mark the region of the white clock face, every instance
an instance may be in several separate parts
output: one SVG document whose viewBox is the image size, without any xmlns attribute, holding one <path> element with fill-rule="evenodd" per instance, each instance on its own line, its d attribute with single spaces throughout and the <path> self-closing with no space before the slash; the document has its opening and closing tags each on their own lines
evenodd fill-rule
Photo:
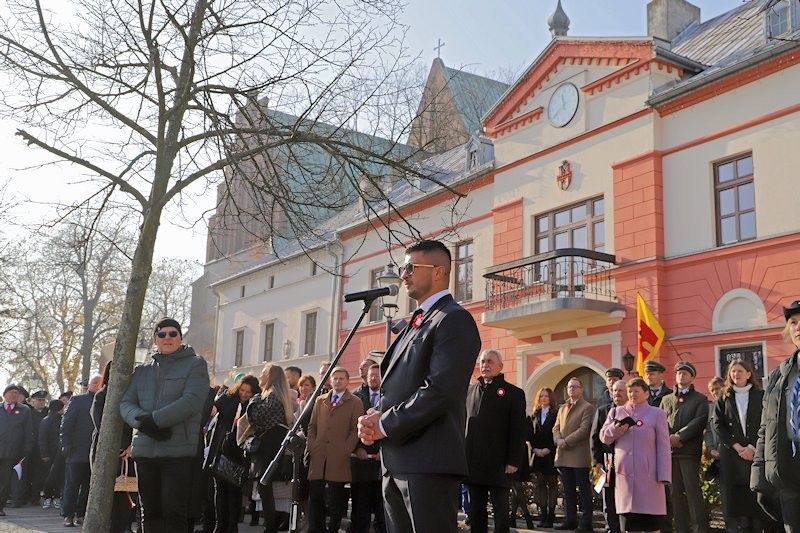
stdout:
<svg viewBox="0 0 800 533">
<path fill-rule="evenodd" d="M 548 118 L 552 125 L 556 127 L 562 127 L 568 124 L 575 115 L 579 102 L 579 93 L 577 87 L 571 83 L 564 83 L 555 90 L 552 95 L 548 105 Z"/>
</svg>

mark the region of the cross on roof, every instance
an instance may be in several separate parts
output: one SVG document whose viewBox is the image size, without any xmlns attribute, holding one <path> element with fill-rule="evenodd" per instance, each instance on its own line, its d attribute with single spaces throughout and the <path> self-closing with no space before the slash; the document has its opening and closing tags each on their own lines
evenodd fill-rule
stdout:
<svg viewBox="0 0 800 533">
<path fill-rule="evenodd" d="M 437 46 L 433 48 L 436 52 L 437 50 L 437 58 L 440 58 L 440 54 L 441 48 L 445 45 L 444 41 L 443 43 L 439 37 L 437 40 Z"/>
</svg>

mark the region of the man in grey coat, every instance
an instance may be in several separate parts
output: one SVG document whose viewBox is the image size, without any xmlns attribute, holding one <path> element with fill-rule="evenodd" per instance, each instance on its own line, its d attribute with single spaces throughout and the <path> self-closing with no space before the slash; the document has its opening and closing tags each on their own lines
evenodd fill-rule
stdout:
<svg viewBox="0 0 800 533">
<path fill-rule="evenodd" d="M 135 428 L 132 445 L 132 455 L 136 464 L 144 530 L 150 533 L 185 531 L 188 525 L 189 496 L 191 492 L 185 483 L 192 478 L 192 460 L 197 451 L 203 406 L 209 389 L 209 381 L 206 361 L 197 355 L 191 347 L 182 344 L 181 326 L 175 319 L 163 318 L 155 327 L 155 341 L 157 350 L 150 362 L 137 368 L 134 372 L 130 385 L 121 402 L 121 414 L 126 423 Z"/>
</svg>

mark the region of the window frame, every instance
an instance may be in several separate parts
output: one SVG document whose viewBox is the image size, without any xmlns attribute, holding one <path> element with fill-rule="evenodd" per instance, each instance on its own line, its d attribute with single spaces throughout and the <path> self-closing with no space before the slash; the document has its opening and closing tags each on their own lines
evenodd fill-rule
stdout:
<svg viewBox="0 0 800 533">
<path fill-rule="evenodd" d="M 234 331 L 235 336 L 234 343 L 234 357 L 233 366 L 237 368 L 243 366 L 244 346 L 244 328 L 241 328 Z"/>
<path fill-rule="evenodd" d="M 275 360 L 275 321 L 264 322 L 262 330 L 264 338 L 263 337 L 262 350 L 262 362 L 269 362 Z M 271 334 L 266 333 L 271 329 Z M 268 344 L 269 340 L 269 350 L 267 350 Z"/>
<path fill-rule="evenodd" d="M 382 298 L 376 298 L 371 305 L 368 317 L 370 323 L 377 323 L 383 321 L 384 317 L 381 305 L 382 303 Z M 379 268 L 377 269 L 370 269 L 369 274 L 370 283 L 369 288 L 372 289 L 379 288 L 380 286 L 379 278 L 384 271 L 384 268 Z"/>
<path fill-rule="evenodd" d="M 454 293 L 456 301 L 461 302 L 468 302 L 473 300 L 474 296 L 474 239 L 467 239 L 456 244 L 454 248 L 454 265 L 455 269 L 454 284 Z M 460 294 L 462 286 L 459 282 L 460 276 L 460 270 L 462 265 L 467 265 L 469 273 L 465 295 Z M 469 247 L 470 255 L 463 257 L 459 257 L 459 252 L 462 247 Z"/>
<path fill-rule="evenodd" d="M 746 152 L 714 162 L 712 166 L 714 192 L 716 243 L 718 247 L 732 245 L 757 239 L 758 234 L 757 227 L 755 195 L 755 166 L 752 152 Z M 750 183 L 753 189 L 753 209 L 739 210 L 739 188 Z M 734 211 L 723 216 L 721 212 L 721 192 L 731 189 L 735 190 L 734 198 L 735 204 Z M 753 213 L 754 221 L 754 231 L 752 237 L 742 238 L 741 234 L 740 215 Z M 736 238 L 730 242 L 723 242 L 722 221 L 733 217 L 736 227 Z M 728 181 L 720 182 L 720 168 L 733 162 L 734 177 Z M 738 160 L 751 159 L 751 174 L 742 177 L 738 175 L 739 169 Z"/>
<path fill-rule="evenodd" d="M 317 310 L 313 310 L 303 313 L 303 339 L 304 355 L 311 356 L 316 355 L 318 328 L 318 320 L 319 316 Z M 314 316 L 313 334 L 309 336 L 309 317 Z M 309 350 L 309 340 L 311 343 L 311 350 Z"/>
<path fill-rule="evenodd" d="M 603 236 L 602 249 L 604 253 L 606 244 L 605 233 L 605 197 L 601 195 L 589 198 L 582 201 L 567 205 L 542 213 L 537 214 L 533 216 L 533 245 L 534 255 L 556 250 L 556 234 L 569 233 L 570 245 L 565 248 L 576 248 L 572 242 L 572 232 L 577 229 L 584 228 L 586 232 L 586 250 L 597 250 L 599 244 L 594 242 L 594 226 L 599 223 L 603 223 Z M 585 206 L 587 215 L 578 222 L 571 221 L 567 224 L 556 227 L 556 215 L 565 212 L 571 212 L 575 207 Z M 543 237 L 548 237 L 548 250 L 543 251 L 539 249 L 539 242 Z M 545 218 L 548 222 L 548 229 L 543 232 L 539 232 L 539 221 Z M 595 205 L 597 201 L 603 201 L 603 213 L 598 216 L 595 212 Z"/>
</svg>

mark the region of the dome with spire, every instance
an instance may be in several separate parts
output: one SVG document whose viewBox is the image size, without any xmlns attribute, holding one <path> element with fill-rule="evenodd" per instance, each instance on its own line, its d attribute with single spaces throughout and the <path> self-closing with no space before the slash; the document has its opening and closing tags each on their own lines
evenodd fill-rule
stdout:
<svg viewBox="0 0 800 533">
<path fill-rule="evenodd" d="M 564 11 L 561 5 L 561 1 L 557 0 L 557 5 L 554 12 L 547 21 L 552 35 L 553 37 L 560 36 L 566 36 L 569 29 L 570 20 Z"/>
</svg>

